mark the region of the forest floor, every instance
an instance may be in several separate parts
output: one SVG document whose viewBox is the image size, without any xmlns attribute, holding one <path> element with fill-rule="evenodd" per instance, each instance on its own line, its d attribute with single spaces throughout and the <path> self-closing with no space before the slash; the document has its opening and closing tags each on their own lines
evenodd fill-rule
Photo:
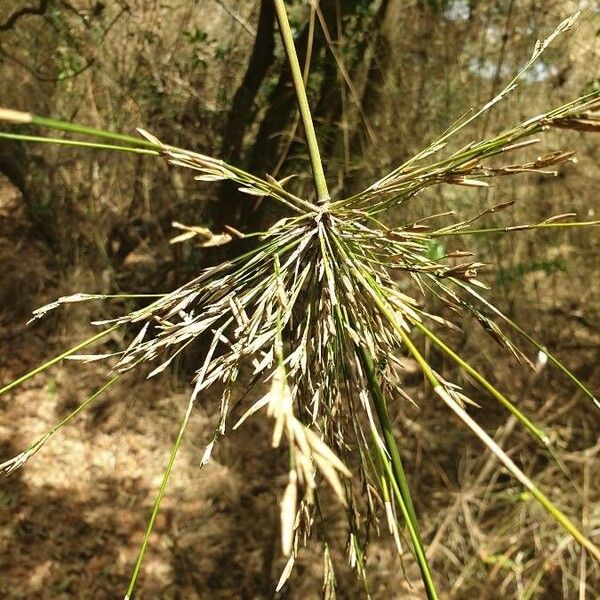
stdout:
<svg viewBox="0 0 600 600">
<path fill-rule="evenodd" d="M 149 381 L 141 374 L 129 374 L 104 393 L 91 407 L 54 435 L 26 465 L 0 481 L 0 599 L 80 599 L 123 598 L 166 462 L 189 396 L 186 380 L 174 376 Z M 287 475 L 279 454 L 270 447 L 270 424 L 251 419 L 241 431 L 231 433 L 218 445 L 209 464 L 201 469 L 203 453 L 215 430 L 213 402 L 219 402 L 214 392 L 200 398 L 191 420 L 153 534 L 137 589 L 139 598 L 192 599 L 275 598 L 274 590 L 285 563 L 279 550 L 278 496 L 285 486 Z M 68 315 L 53 313 L 50 318 L 27 325 L 32 310 L 62 293 L 53 278 L 46 249 L 33 234 L 17 190 L 0 179 L 0 261 L 4 273 L 0 289 L 0 387 L 94 332 L 87 323 L 94 319 L 93 308 L 75 305 Z M 98 363 L 86 364 L 65 361 L 0 397 L 0 462 L 17 455 L 72 411 L 110 377 L 108 366 Z M 320 598 L 321 566 L 320 548 L 308 549 L 298 567 L 294 585 L 277 598 Z M 344 598 L 363 597 L 353 577 L 344 576 L 340 585 Z M 342 554 L 340 571 L 348 571 Z"/>
<path fill-rule="evenodd" d="M 0 597 L 4 599 L 120 598 L 124 595 L 166 460 L 187 400 L 188 389 L 176 376 L 150 382 L 134 374 L 128 375 L 97 400 L 91 408 L 58 433 L 25 466 L 0 483 Z M 201 398 L 193 417 L 153 534 L 140 581 L 138 597 L 155 599 L 320 598 L 321 564 L 317 547 L 308 547 L 286 592 L 275 596 L 273 591 L 284 564 L 279 551 L 277 499 L 286 482 L 279 455 L 269 447 L 268 424 L 252 419 L 242 432 L 233 432 L 215 453 L 215 459 L 201 470 L 200 465 L 206 443 L 213 437 L 215 424 L 210 397 Z M 44 251 L 25 228 L 20 228 L 13 190 L 6 188 L 0 191 L 0 237 L 19 258 L 18 264 L 2 263 L 6 276 L 1 289 L 3 306 L 16 309 L 0 311 L 0 383 L 6 383 L 90 333 L 83 325 L 91 319 L 75 310 L 75 317 L 25 326 L 26 314 L 40 302 L 36 297 L 52 278 L 44 269 Z M 0 398 L 0 461 L 16 455 L 82 402 L 107 379 L 108 369 L 100 364 L 85 365 L 66 362 L 49 370 Z M 441 481 L 461 471 L 438 457 L 455 443 L 450 435 L 440 448 L 424 443 L 414 453 L 416 486 L 427 493 L 429 515 L 453 503 Z M 400 565 L 393 555 L 389 538 L 373 542 L 370 553 L 371 569 L 377 573 L 372 589 L 374 598 L 421 599 L 423 593 L 398 576 Z M 340 599 L 363 598 L 362 592 L 350 574 L 341 548 L 338 552 Z M 564 402 L 554 380 L 546 380 L 534 396 L 559 414 Z M 485 598 L 495 599 L 503 569 L 488 563 L 490 586 L 476 581 L 464 589 L 479 589 Z M 415 427 L 424 427 L 422 440 L 431 440 L 446 420 L 436 416 Z M 600 377 L 593 355 L 581 355 L 580 365 L 597 385 Z M 584 426 L 587 436 L 576 444 L 578 450 L 594 443 L 593 427 Z M 438 557 L 438 567 L 456 568 L 456 557 Z M 501 378 L 514 385 L 514 372 L 503 366 Z M 419 471 L 423 453 L 433 459 L 431 467 Z M 446 532 L 455 532 L 466 525 L 456 516 L 456 527 L 446 527 Z M 442 594 L 443 598 L 470 597 L 468 592 Z M 547 592 L 539 598 L 561 598 L 559 591 Z M 418 580 L 413 564 L 408 565 L 409 579 Z M 560 590 L 560 577 L 556 586 L 544 589 Z M 599 338 L 590 336 L 593 348 Z"/>
<path fill-rule="evenodd" d="M 112 598 L 123 597 L 150 509 L 186 397 L 155 383 L 123 381 L 95 403 L 91 409 L 51 439 L 27 465 L 0 483 L 0 597 L 8 599 L 35 598 Z M 209 419 L 198 409 L 191 422 L 187 446 L 181 456 L 159 518 L 141 585 L 142 597 L 229 597 L 210 590 L 219 587 L 224 571 L 239 577 L 254 558 L 238 550 L 250 534 L 236 522 L 236 508 L 243 501 L 249 508 L 261 495 L 254 490 L 243 491 L 234 474 L 214 461 L 198 475 L 202 441 L 208 439 Z M 5 182 L 0 190 L 0 256 L 3 274 L 0 289 L 0 383 L 8 382 L 62 350 L 78 333 L 52 322 L 28 326 L 24 325 L 40 291 L 51 280 L 42 246 L 31 234 L 17 192 Z M 106 380 L 107 367 L 95 365 L 82 369 L 79 365 L 66 363 L 33 379 L 14 392 L 0 397 L 0 461 L 16 455 L 58 422 Z M 199 573 L 208 596 L 197 590 Z M 203 551 L 191 555 L 187 550 L 193 544 Z M 224 541 L 224 533 L 231 531 L 230 546 Z"/>
</svg>

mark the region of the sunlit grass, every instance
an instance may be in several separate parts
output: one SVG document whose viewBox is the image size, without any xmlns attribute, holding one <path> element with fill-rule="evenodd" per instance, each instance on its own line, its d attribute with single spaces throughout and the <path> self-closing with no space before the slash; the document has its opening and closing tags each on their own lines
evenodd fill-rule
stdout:
<svg viewBox="0 0 600 600">
<path fill-rule="evenodd" d="M 0 137 L 30 142 L 49 142 L 160 156 L 175 166 L 196 170 L 198 181 L 231 180 L 250 196 L 269 196 L 291 214 L 257 236 L 257 242 L 251 251 L 200 273 L 197 278 L 140 309 L 105 323 L 109 327 L 0 389 L 3 394 L 67 357 L 88 360 L 111 358 L 116 375 L 149 364 L 152 377 L 161 373 L 200 336 L 208 343 L 193 381 L 193 391 L 174 442 L 126 596 L 133 592 L 160 506 L 197 397 L 214 384 L 223 385 L 218 426 L 202 460 L 207 462 L 217 439 L 228 431 L 233 389 L 244 366 L 252 365 L 254 380 L 264 382 L 269 391 L 246 411 L 234 428 L 249 418 L 267 417 L 273 424 L 272 446 L 288 445 L 289 474 L 281 505 L 282 552 L 289 558 L 277 588 L 284 586 L 304 539 L 315 529 L 320 480 L 326 480 L 348 516 L 348 545 L 351 563 L 367 587 L 365 513 L 372 519 L 382 510 L 398 546 L 405 527 L 429 598 L 438 598 L 436 587 L 388 410 L 389 404 L 407 399 L 400 356 L 414 357 L 431 389 L 430 399 L 460 419 L 562 528 L 600 562 L 600 550 L 570 521 L 474 419 L 474 403 L 456 383 L 447 380 L 429 364 L 419 345 L 426 339 L 514 417 L 544 447 L 552 452 L 548 435 L 512 400 L 443 340 L 443 332 L 458 325 L 425 310 L 426 300 L 436 299 L 460 316 L 473 315 L 489 335 L 526 368 L 529 359 L 501 325 L 523 337 L 557 366 L 597 405 L 599 400 L 569 369 L 486 299 L 487 287 L 477 276 L 483 265 L 467 248 L 436 259 L 429 257 L 429 245 L 439 237 L 511 234 L 517 231 L 598 225 L 598 221 L 567 221 L 573 215 L 556 215 L 543 222 L 502 228 L 473 228 L 472 224 L 495 212 L 510 209 L 511 202 L 492 207 L 475 216 L 462 218 L 451 213 L 394 228 L 383 226 L 378 215 L 414 199 L 423 189 L 442 184 L 486 188 L 489 179 L 528 173 L 545 173 L 572 159 L 573 152 L 553 152 L 526 163 L 492 167 L 487 160 L 532 146 L 550 128 L 600 131 L 600 91 L 595 91 L 499 134 L 456 150 L 448 149 L 453 136 L 514 91 L 518 81 L 554 39 L 573 24 L 574 18 L 566 19 L 546 41 L 537 44 L 530 61 L 496 97 L 478 111 L 470 112 L 419 153 L 358 194 L 331 202 L 283 4 L 276 0 L 279 21 L 308 139 L 316 199 L 301 198 L 285 188 L 285 182 L 257 177 L 221 160 L 168 145 L 141 129 L 142 139 L 0 109 L 1 120 L 103 139 L 103 143 L 2 132 Z M 124 328 L 135 336 L 130 345 L 115 354 L 77 356 L 77 352 L 118 328 Z M 22 465 L 53 433 L 73 418 L 117 378 L 113 379 L 26 451 L 1 465 L 7 473 Z M 328 542 L 323 541 L 327 597 L 335 597 L 335 579 Z M 35 312 L 37 318 L 66 303 L 103 298 L 99 295 L 66 297 Z M 443 218 L 448 224 L 433 228 Z"/>
</svg>

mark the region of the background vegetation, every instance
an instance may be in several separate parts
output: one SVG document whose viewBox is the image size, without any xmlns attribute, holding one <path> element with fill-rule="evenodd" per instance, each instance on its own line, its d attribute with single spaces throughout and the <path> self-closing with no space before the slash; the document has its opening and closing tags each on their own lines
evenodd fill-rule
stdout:
<svg viewBox="0 0 600 600">
<path fill-rule="evenodd" d="M 1 105 L 131 133 L 141 125 L 165 141 L 224 158 L 259 174 L 308 172 L 306 152 L 297 128 L 294 98 L 275 28 L 271 1 L 41 1 L 24 12 L 22 2 L 0 2 Z M 418 150 L 468 108 L 486 103 L 527 59 L 535 42 L 575 9 L 588 9 L 572 33 L 551 49 L 514 94 L 465 134 L 465 142 L 515 124 L 599 85 L 600 17 L 593 2 L 469 1 L 322 0 L 313 31 L 306 2 L 290 5 L 302 63 L 311 52 L 310 97 L 332 192 L 359 190 Z M 279 216 L 268 202 L 258 204 L 226 183 L 200 187 L 188 173 L 158 166 L 157 161 L 61 148 L 0 143 L 0 247 L 0 381 L 9 380 L 55 349 L 82 337 L 84 322 L 130 308 L 122 303 L 70 309 L 32 327 L 23 326 L 31 309 L 64 292 L 168 291 L 239 245 L 216 250 L 169 244 L 173 222 L 250 230 L 269 224 Z M 1 581 L 3 598 L 114 597 L 124 589 L 182 403 L 194 357 L 177 366 L 170 381 L 148 383 L 132 375 L 0 489 Z M 416 373 L 411 384 L 420 409 L 404 404 L 393 408 L 431 559 L 446 597 L 595 598 L 600 592 L 599 572 L 461 428 L 448 427 L 448 417 L 431 405 Z M 215 416 L 208 398 L 195 415 L 140 583 L 140 597 L 270 598 L 281 570 L 276 493 L 284 487 L 286 471 L 258 422 L 232 436 L 216 453 L 216 462 L 201 472 L 197 468 Z M 494 301 L 562 358 L 593 390 L 599 388 L 600 330 L 597 271 L 600 249 L 596 229 L 478 237 L 471 242 L 491 265 L 484 276 L 494 287 Z M 454 342 L 492 379 L 502 383 L 553 435 L 572 478 L 568 479 L 483 397 L 480 416 L 490 432 L 496 431 L 515 458 L 592 537 L 600 526 L 596 415 L 562 376 L 548 368 L 535 375 L 519 367 L 467 323 Z M 522 177 L 484 191 L 445 187 L 392 216 L 398 224 L 416 218 L 421 207 L 472 211 L 515 198 L 514 211 L 498 215 L 498 225 L 540 221 L 550 214 L 577 212 L 581 219 L 598 218 L 599 141 L 573 133 L 551 133 L 542 149 L 578 148 L 579 162 L 562 167 L 559 177 Z M 25 391 L 0 398 L 1 456 L 12 456 L 101 382 L 104 371 L 66 365 L 31 383 Z M 382 525 L 383 540 L 373 539 L 369 557 L 374 597 L 422 598 L 413 564 L 399 583 L 399 566 Z M 283 597 L 316 597 L 320 585 L 319 558 L 308 549 Z M 340 597 L 360 597 L 349 569 L 340 580 Z M 432 349 L 429 358 L 442 373 L 452 371 Z M 299 178 L 296 187 L 308 197 L 312 181 Z"/>
</svg>

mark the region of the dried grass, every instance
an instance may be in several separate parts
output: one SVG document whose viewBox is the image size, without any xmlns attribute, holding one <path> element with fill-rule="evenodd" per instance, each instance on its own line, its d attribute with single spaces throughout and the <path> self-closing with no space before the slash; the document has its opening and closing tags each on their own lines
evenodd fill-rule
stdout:
<svg viewBox="0 0 600 600">
<path fill-rule="evenodd" d="M 523 163 L 492 167 L 485 161 L 538 143 L 537 136 L 554 127 L 588 132 L 600 130 L 600 91 L 595 91 L 501 133 L 453 151 L 448 149 L 451 138 L 513 91 L 518 81 L 556 37 L 571 27 L 576 16 L 565 20 L 544 42 L 539 42 L 524 69 L 491 101 L 476 112 L 467 114 L 417 155 L 353 197 L 328 201 L 309 136 L 318 202 L 298 197 L 273 178 L 259 178 L 217 159 L 164 144 L 142 129 L 143 141 L 2 110 L 0 118 L 106 138 L 120 145 L 80 141 L 79 145 L 160 156 L 176 166 L 194 169 L 201 181 L 231 180 L 250 196 L 268 196 L 292 213 L 258 236 L 258 244 L 246 254 L 202 272 L 196 279 L 128 315 L 100 323 L 110 327 L 0 390 L 2 394 L 65 357 L 86 361 L 111 358 L 117 375 L 149 364 L 152 377 L 166 370 L 175 358 L 200 339 L 208 340 L 205 358 L 195 374 L 193 391 L 172 450 L 128 590 L 131 595 L 188 421 L 197 399 L 213 385 L 223 386 L 218 426 L 203 455 L 205 465 L 219 436 L 225 435 L 232 410 L 232 392 L 245 365 L 253 365 L 252 379 L 271 386 L 267 395 L 247 408 L 242 421 L 262 413 L 274 421 L 272 446 L 287 445 L 290 471 L 281 504 L 282 552 L 289 557 L 276 589 L 281 589 L 291 572 L 297 553 L 316 528 L 324 548 L 324 597 L 334 598 L 336 586 L 327 528 L 321 508 L 319 481 L 326 480 L 346 511 L 349 559 L 368 592 L 366 554 L 372 531 L 382 514 L 401 554 L 403 525 L 408 533 L 429 599 L 438 596 L 387 407 L 392 398 L 411 400 L 403 383 L 401 355 L 410 354 L 431 386 L 433 401 L 449 408 L 482 442 L 549 515 L 593 557 L 600 561 L 600 551 L 550 500 L 491 436 L 470 416 L 475 402 L 458 384 L 447 380 L 427 360 L 419 346 L 423 338 L 444 354 L 504 408 L 551 454 L 550 437 L 513 401 L 444 342 L 439 332 L 458 327 L 445 317 L 426 312 L 423 299 L 432 298 L 459 315 L 472 314 L 491 337 L 525 367 L 532 363 L 504 328 L 522 336 L 568 376 L 596 406 L 599 400 L 566 367 L 485 298 L 487 287 L 477 276 L 483 264 L 466 249 L 435 259 L 428 254 L 432 242 L 439 237 L 499 232 L 472 228 L 473 223 L 512 204 L 503 202 L 469 218 L 456 218 L 450 212 L 392 229 L 382 225 L 377 215 L 414 199 L 421 191 L 438 184 L 486 188 L 488 179 L 526 173 L 546 174 L 559 165 L 573 159 L 573 152 L 553 152 Z M 77 355 L 78 351 L 116 328 L 125 328 L 136 335 L 128 347 L 113 354 Z M 18 456 L 0 466 L 9 472 L 22 465 L 53 433 L 81 410 L 84 405 Z M 509 231 L 599 224 L 595 222 L 562 222 L 572 215 L 551 215 L 541 223 L 513 227 Z M 36 319 L 63 304 L 90 300 L 88 295 L 68 296 L 35 312 Z M 40 141 L 45 138 L 0 133 L 1 137 Z M 213 239 L 212 233 L 188 227 L 187 233 Z M 451 221 L 435 228 L 431 222 Z"/>
</svg>

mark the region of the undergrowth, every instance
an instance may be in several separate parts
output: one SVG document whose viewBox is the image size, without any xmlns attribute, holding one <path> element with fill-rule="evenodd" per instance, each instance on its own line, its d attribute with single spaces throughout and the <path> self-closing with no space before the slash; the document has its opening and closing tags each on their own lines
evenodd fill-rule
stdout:
<svg viewBox="0 0 600 600">
<path fill-rule="evenodd" d="M 392 228 L 382 224 L 381 215 L 414 200 L 424 189 L 444 184 L 479 188 L 489 186 L 489 180 L 522 174 L 552 174 L 557 166 L 574 159 L 574 151 L 555 151 L 516 165 L 503 157 L 519 149 L 533 147 L 547 130 L 559 128 L 588 132 L 600 131 L 600 91 L 596 90 L 491 137 L 451 150 L 451 139 L 508 95 L 555 38 L 570 28 L 578 15 L 564 20 L 546 41 L 538 42 L 528 63 L 500 93 L 478 111 L 469 111 L 418 154 L 354 196 L 331 199 L 283 1 L 275 0 L 281 35 L 292 72 L 308 146 L 315 187 L 315 198 L 301 198 L 290 191 L 287 179 L 261 178 L 214 158 L 165 144 L 142 129 L 138 138 L 4 109 L 0 111 L 0 120 L 87 136 L 85 140 L 4 132 L 2 138 L 149 155 L 197 172 L 199 182 L 229 180 L 250 196 L 271 198 L 290 214 L 265 231 L 249 235 L 255 242 L 247 253 L 201 272 L 194 280 L 124 316 L 98 323 L 104 329 L 1 389 L 1 395 L 62 360 L 109 360 L 115 375 L 79 407 L 19 455 L 0 465 L 7 474 L 22 466 L 57 431 L 86 408 L 127 371 L 151 365 L 150 377 L 158 375 L 200 338 L 206 350 L 194 378 L 192 392 L 172 448 L 126 596 L 131 597 L 184 433 L 197 398 L 212 385 L 223 386 L 217 430 L 209 441 L 201 464 L 206 464 L 218 439 L 250 418 L 266 417 L 273 423 L 272 447 L 287 447 L 290 474 L 281 499 L 281 550 L 288 559 L 276 589 L 281 589 L 291 573 L 298 552 L 315 529 L 324 549 L 324 598 L 335 598 L 336 581 L 327 526 L 320 508 L 320 481 L 330 485 L 347 517 L 347 552 L 368 596 L 368 542 L 372 528 L 382 516 L 402 556 L 402 537 L 408 537 L 429 599 L 439 598 L 388 409 L 390 402 L 414 402 L 404 384 L 402 355 L 414 358 L 431 390 L 430 400 L 453 413 L 472 432 L 561 528 L 600 562 L 600 550 L 534 483 L 476 421 L 477 404 L 429 363 L 421 347 L 426 340 L 504 408 L 555 459 L 550 437 L 505 393 L 444 341 L 444 332 L 458 327 L 453 321 L 425 310 L 426 300 L 433 299 L 451 314 L 471 317 L 524 368 L 536 369 L 516 340 L 521 339 L 562 372 L 587 397 L 594 410 L 600 408 L 599 400 L 565 365 L 487 299 L 488 288 L 477 275 L 484 266 L 468 248 L 468 236 L 599 225 L 600 221 L 577 222 L 572 214 L 554 215 L 542 222 L 490 229 L 476 224 L 490 214 L 511 208 L 511 202 L 490 207 L 479 214 L 463 217 L 447 212 Z M 268 393 L 246 409 L 237 423 L 230 423 L 234 387 L 246 365 L 252 365 L 252 382 L 266 384 Z M 128 347 L 111 354 L 79 354 L 119 327 L 134 336 Z M 176 224 L 184 232 L 173 241 L 200 238 L 204 247 L 226 243 L 240 232 L 215 234 L 204 228 Z M 108 298 L 104 295 L 74 294 L 34 311 L 34 320 L 64 304 Z M 447 253 L 430 251 L 451 235 L 465 241 L 464 249 Z"/>
</svg>

